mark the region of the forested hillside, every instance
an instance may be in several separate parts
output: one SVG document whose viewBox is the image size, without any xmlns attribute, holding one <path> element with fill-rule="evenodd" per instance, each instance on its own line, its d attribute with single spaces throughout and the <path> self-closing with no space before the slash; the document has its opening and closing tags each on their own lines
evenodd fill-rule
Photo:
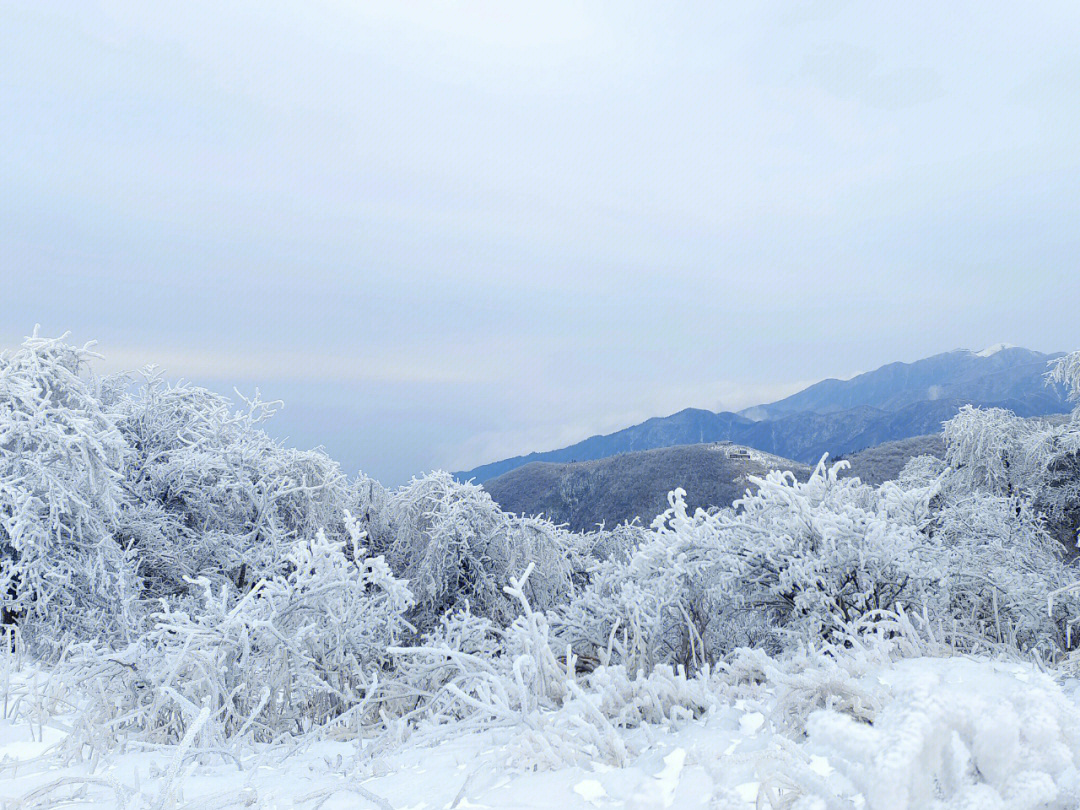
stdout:
<svg viewBox="0 0 1080 810">
<path fill-rule="evenodd" d="M 680 446 L 618 455 L 601 460 L 568 464 L 534 462 L 485 482 L 483 488 L 504 511 L 530 515 L 540 514 L 556 524 L 565 524 L 574 531 L 592 530 L 603 523 L 610 527 L 636 518 L 646 525 L 668 508 L 667 493 L 682 486 L 687 490 L 687 509 L 728 507 L 751 486 L 750 476 L 762 477 L 772 470 L 792 470 L 801 481 L 809 476 L 812 469 L 796 462 L 728 443 Z"/>
</svg>

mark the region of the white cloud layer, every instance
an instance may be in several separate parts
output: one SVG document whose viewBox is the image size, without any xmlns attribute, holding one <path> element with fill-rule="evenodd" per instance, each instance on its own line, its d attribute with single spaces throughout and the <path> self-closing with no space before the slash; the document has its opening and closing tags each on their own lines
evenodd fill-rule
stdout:
<svg viewBox="0 0 1080 810">
<path fill-rule="evenodd" d="M 148 346 L 128 347 L 110 347 L 94 365 L 95 372 L 106 373 L 129 371 L 155 364 L 167 378 L 211 380 L 218 382 L 271 380 L 285 383 L 378 384 L 475 384 L 492 381 L 496 370 L 471 364 L 465 369 L 455 369 L 446 357 L 420 357 L 391 353 L 366 357 L 314 354 L 292 351 L 236 353 L 217 350 L 196 351 Z"/>
</svg>

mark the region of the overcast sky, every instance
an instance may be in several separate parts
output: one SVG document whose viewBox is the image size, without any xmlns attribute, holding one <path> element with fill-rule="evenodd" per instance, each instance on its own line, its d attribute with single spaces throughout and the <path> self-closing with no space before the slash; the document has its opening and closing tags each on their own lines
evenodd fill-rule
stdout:
<svg viewBox="0 0 1080 810">
<path fill-rule="evenodd" d="M 157 361 L 169 376 L 286 400 L 272 431 L 301 447 L 321 444 L 353 474 L 360 468 L 392 485 L 430 468 L 461 469 L 530 450 L 544 450 L 690 406 L 731 410 L 778 398 L 809 382 L 961 347 L 976 349 L 1001 341 L 1046 351 L 1080 348 L 1080 7 L 1079 3 L 697 3 L 351 0 L 288 2 L 0 2 L 0 345 L 15 346 L 40 321 L 44 333 L 98 340 L 106 370 Z"/>
</svg>

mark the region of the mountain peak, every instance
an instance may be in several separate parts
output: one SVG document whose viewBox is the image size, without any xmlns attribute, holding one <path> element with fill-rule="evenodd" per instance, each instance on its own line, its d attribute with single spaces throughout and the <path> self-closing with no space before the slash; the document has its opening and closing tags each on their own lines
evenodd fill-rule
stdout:
<svg viewBox="0 0 1080 810">
<path fill-rule="evenodd" d="M 975 352 L 976 356 L 983 357 L 989 357 L 1007 349 L 1016 348 L 1011 344 L 1002 342 L 986 348 L 979 352 Z"/>
</svg>

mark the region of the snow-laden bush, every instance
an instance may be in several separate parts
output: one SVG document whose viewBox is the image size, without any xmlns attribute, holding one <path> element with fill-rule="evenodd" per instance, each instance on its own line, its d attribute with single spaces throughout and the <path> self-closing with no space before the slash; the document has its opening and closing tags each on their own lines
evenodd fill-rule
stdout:
<svg viewBox="0 0 1080 810">
<path fill-rule="evenodd" d="M 828 467 L 822 462 L 807 482 L 801 484 L 790 474 L 771 474 L 758 482 L 758 492 L 739 501 L 738 522 L 748 528 L 745 547 L 734 552 L 739 559 L 737 576 L 743 586 L 732 589 L 731 596 L 754 611 L 771 613 L 770 623 L 804 638 L 820 638 L 873 612 L 923 601 L 938 572 L 936 565 L 937 545 L 921 531 L 930 518 L 929 499 L 935 494 L 934 486 L 907 490 L 888 483 L 877 489 L 838 475 L 844 462 Z"/>
<path fill-rule="evenodd" d="M 310 540 L 321 530 L 343 539 L 342 510 L 348 506 L 346 480 L 335 463 L 320 451 L 300 451 L 282 447 L 258 427 L 273 414 L 273 403 L 245 399 L 246 410 L 234 411 L 228 399 L 196 386 L 166 384 L 157 374 L 148 374 L 136 394 L 120 398 L 118 426 L 131 448 L 131 459 L 124 473 L 136 507 L 128 512 L 125 527 L 138 551 L 147 597 L 153 597 L 185 592 L 188 578 L 228 579 L 241 591 L 260 579 L 287 571 L 287 555 L 297 540 Z"/>
<path fill-rule="evenodd" d="M 407 581 L 418 602 L 412 618 L 419 630 L 430 630 L 438 624 L 440 617 L 468 603 L 472 612 L 505 627 L 520 613 L 520 604 L 502 590 L 512 577 L 519 577 L 530 563 L 535 568 L 526 585 L 526 596 L 537 610 L 546 610 L 567 599 L 572 591 L 574 569 L 582 567 L 578 560 L 579 538 L 542 519 L 519 517 L 504 513 L 480 486 L 455 481 L 447 472 L 433 472 L 392 493 L 388 505 L 392 539 L 385 554 L 397 575 Z"/>
<path fill-rule="evenodd" d="M 394 648 L 396 678 L 382 683 L 375 698 L 393 739 L 437 742 L 448 734 L 499 726 L 518 730 L 508 747 L 508 763 L 532 769 L 598 762 L 625 764 L 629 751 L 618 730 L 645 724 L 662 725 L 695 717 L 712 704 L 714 695 L 709 678 L 689 678 L 685 672 L 662 666 L 647 675 L 630 673 L 623 666 L 601 667 L 583 674 L 572 650 L 558 656 L 548 615 L 533 610 L 526 595 L 528 580 L 535 571 L 531 565 L 503 590 L 519 604 L 519 617 L 503 628 L 464 609 L 445 616 L 438 627 L 415 646 Z"/>
<path fill-rule="evenodd" d="M 726 539 L 712 526 L 702 528 L 709 518 L 699 511 L 703 524 L 680 523 L 680 531 L 654 530 L 627 558 L 611 557 L 593 568 L 589 585 L 568 604 L 555 608 L 553 619 L 559 642 L 571 647 L 578 655 L 605 665 L 619 662 L 632 670 L 647 672 L 660 663 L 678 663 L 690 668 L 701 665 L 716 652 L 706 650 L 703 637 L 712 623 L 735 619 L 718 599 L 718 579 L 727 575 L 727 567 L 733 562 Z M 686 518 L 681 489 L 668 496 L 672 505 L 662 520 Z"/>
<path fill-rule="evenodd" d="M 1051 361 L 1047 377 L 1048 381 L 1066 386 L 1069 397 L 1072 401 L 1080 402 L 1080 351 L 1076 351 Z"/>
<path fill-rule="evenodd" d="M 111 653 L 93 644 L 74 650 L 65 666 L 98 697 L 88 715 L 98 729 L 109 728 L 118 734 L 137 733 L 144 739 L 176 743 L 198 720 L 204 742 L 248 735 L 258 740 L 274 740 L 284 734 L 301 734 L 361 705 L 389 659 L 389 651 L 409 628 L 404 617 L 413 599 L 404 583 L 394 577 L 382 557 L 367 557 L 356 521 L 349 520 L 350 543 L 330 539 L 321 530 L 311 539 L 296 540 L 288 556 L 291 572 L 258 582 L 242 594 L 225 580 L 216 587 L 205 577 L 194 583 L 198 590 L 179 607 L 163 600 L 161 610 L 151 617 L 151 628 L 137 642 Z"/>
<path fill-rule="evenodd" d="M 945 423 L 946 460 L 953 472 L 952 483 L 965 490 L 979 490 L 1006 497 L 1023 496 L 1046 518 L 1049 532 L 1074 555 L 1080 528 L 1080 408 L 1075 410 L 1071 420 L 1059 425 L 1036 419 L 1022 419 L 1003 409 L 965 406 L 954 418 Z M 1047 381 L 1064 384 L 1073 400 L 1080 400 L 1080 351 L 1052 361 Z"/>
<path fill-rule="evenodd" d="M 981 409 L 969 405 L 961 408 L 957 415 L 944 424 L 944 438 L 946 445 L 946 460 L 956 473 L 956 478 L 968 488 L 980 488 L 1006 496 L 1037 491 L 1048 460 L 1047 440 L 1054 430 L 1032 420 L 1021 418 L 1010 411 L 998 408 Z"/>
<path fill-rule="evenodd" d="M 0 356 L 0 597 L 6 617 L 17 620 L 27 643 L 44 643 L 63 635 L 123 639 L 133 623 L 134 561 L 118 538 L 118 527 L 128 500 L 122 473 L 129 450 L 113 416 L 103 408 L 85 364 L 92 355 L 89 345 L 78 349 L 59 340 L 39 337 L 36 329 L 18 351 Z"/>
<path fill-rule="evenodd" d="M 226 398 L 192 385 L 169 385 L 151 371 L 137 387 L 124 375 L 99 380 L 88 369 L 89 350 L 34 334 L 19 350 L 0 359 L 0 590 L 6 619 L 18 621 L 25 642 L 60 645 L 60 639 L 131 641 L 142 632 L 147 600 L 185 595 L 192 578 L 207 577 L 217 586 L 226 580 L 242 593 L 260 579 L 289 572 L 289 553 L 297 540 L 312 540 L 319 530 L 340 541 L 347 538 L 341 514 L 358 499 L 336 464 L 320 451 L 298 451 L 280 446 L 260 429 L 274 407 L 255 398 L 237 412 Z"/>
<path fill-rule="evenodd" d="M 527 594 L 528 579 L 535 573 L 530 563 L 519 578 L 511 578 L 503 593 L 518 603 L 520 615 L 503 627 L 486 618 L 472 614 L 467 606 L 444 617 L 436 631 L 426 634 L 425 643 L 393 649 L 403 683 L 428 695 L 432 701 L 423 700 L 425 714 L 438 723 L 470 717 L 479 722 L 500 721 L 557 704 L 565 695 L 567 669 L 559 665 L 550 640 L 549 626 L 545 615 L 532 609 Z"/>
<path fill-rule="evenodd" d="M 601 528 L 596 531 L 584 534 L 582 538 L 582 546 L 589 558 L 598 561 L 604 561 L 612 559 L 625 561 L 642 542 L 649 537 L 649 531 L 636 521 L 620 524 L 612 529 Z"/>
<path fill-rule="evenodd" d="M 1048 530 L 1071 556 L 1076 556 L 1080 547 L 1080 429 L 1068 435 L 1067 448 L 1053 455 L 1047 466 L 1047 476 L 1035 501 L 1037 509 L 1044 515 Z"/>
<path fill-rule="evenodd" d="M 1051 533 L 1074 553 L 1080 546 L 1080 350 L 1059 358 L 1051 363 L 1048 380 L 1066 385 L 1071 400 L 1078 402 L 1078 407 L 1073 411 L 1071 421 L 1056 431 L 1050 442 L 1050 458 L 1047 464 L 1048 473 L 1037 497 L 1040 510 L 1046 515 Z"/>
<path fill-rule="evenodd" d="M 1075 419 L 1059 425 L 1031 419 L 1022 419 L 1002 409 L 980 409 L 967 406 L 944 426 L 947 453 L 946 459 L 952 472 L 949 482 L 952 488 L 962 492 L 979 491 L 1005 497 L 1022 497 L 1047 519 L 1050 532 L 1066 548 L 1075 553 L 1080 517 L 1080 421 Z"/>
<path fill-rule="evenodd" d="M 365 543 L 371 554 L 386 554 L 393 539 L 389 509 L 390 493 L 380 482 L 361 472 L 349 485 L 348 500 L 348 509 L 355 518 L 359 527 L 365 534 Z"/>
<path fill-rule="evenodd" d="M 1062 601 L 1052 619 L 1045 611 L 1050 594 L 1074 578 L 1036 516 L 1023 502 L 986 494 L 964 498 L 943 498 L 941 477 L 910 477 L 905 483 L 889 482 L 877 488 L 838 475 L 844 462 L 828 468 L 822 463 L 805 483 L 787 472 L 752 480 L 758 489 L 736 503 L 736 510 L 688 515 L 680 490 L 670 495 L 671 508 L 656 521 L 654 533 L 624 561 L 612 560 L 597 566 L 585 591 L 553 612 L 557 638 L 581 654 L 647 671 L 659 663 L 676 663 L 692 669 L 717 660 L 734 647 L 749 646 L 776 651 L 803 643 L 834 639 L 844 629 L 881 613 L 908 607 L 948 630 L 950 642 L 962 649 L 980 649 L 992 644 L 1057 658 L 1074 645 L 1067 628 L 1080 612 L 1077 601 Z"/>
<path fill-rule="evenodd" d="M 822 463 L 805 484 L 789 474 L 775 473 L 753 481 L 758 490 L 737 503 L 738 511 L 687 514 L 682 490 L 671 493 L 669 510 L 656 520 L 653 536 L 639 546 L 627 562 L 610 561 L 600 566 L 586 592 L 558 612 L 559 638 L 605 662 L 609 656 L 646 672 L 658 663 L 676 663 L 696 669 L 738 646 L 759 646 L 778 651 L 787 637 L 820 638 L 869 612 L 916 600 L 925 587 L 928 574 L 919 559 L 926 539 L 915 525 L 925 511 L 926 492 L 880 491 L 837 475 L 844 463 L 829 469 Z"/>
<path fill-rule="evenodd" d="M 946 577 L 936 586 L 947 616 L 954 617 L 956 632 L 971 634 L 1011 649 L 1037 652 L 1049 660 L 1056 660 L 1080 642 L 1069 630 L 1069 623 L 1080 616 L 1080 603 L 1073 597 L 1060 600 L 1052 612 L 1047 609 L 1051 594 L 1075 580 L 1075 570 L 1061 563 L 1062 547 L 1045 531 L 1039 516 L 1027 501 L 978 492 L 947 495 L 935 513 L 931 531 L 940 545 Z M 956 646 L 963 648 L 963 640 L 957 637 Z"/>
</svg>

